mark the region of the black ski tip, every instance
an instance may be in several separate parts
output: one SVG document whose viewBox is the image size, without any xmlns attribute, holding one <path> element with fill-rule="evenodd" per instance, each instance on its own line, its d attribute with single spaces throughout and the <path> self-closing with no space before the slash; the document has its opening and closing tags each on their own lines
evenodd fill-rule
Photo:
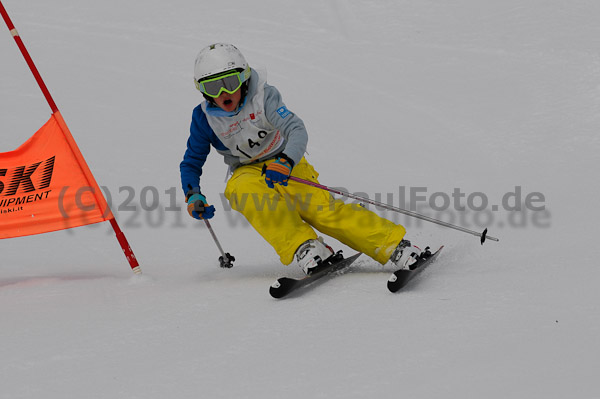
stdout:
<svg viewBox="0 0 600 399">
<path fill-rule="evenodd" d="M 280 299 L 289 294 L 297 283 L 297 281 L 293 279 L 285 277 L 280 278 L 270 286 L 269 292 L 272 297 L 276 299 Z"/>
<path fill-rule="evenodd" d="M 438 250 L 432 253 L 427 246 L 415 269 L 411 270 L 403 269 L 397 270 L 389 277 L 387 284 L 388 290 L 393 293 L 397 292 L 407 285 L 411 280 L 425 269 L 431 261 L 433 261 L 439 254 L 444 247 L 442 244 Z"/>
<path fill-rule="evenodd" d="M 487 228 L 486 228 L 481 235 L 481 245 L 483 245 L 486 239 L 487 234 L 488 230 Z"/>
<path fill-rule="evenodd" d="M 405 283 L 407 279 L 406 277 L 402 276 L 402 279 L 401 276 L 404 273 L 401 273 L 397 271 L 392 274 L 387 283 L 388 290 L 393 293 L 394 293 L 401 289 Z"/>
</svg>

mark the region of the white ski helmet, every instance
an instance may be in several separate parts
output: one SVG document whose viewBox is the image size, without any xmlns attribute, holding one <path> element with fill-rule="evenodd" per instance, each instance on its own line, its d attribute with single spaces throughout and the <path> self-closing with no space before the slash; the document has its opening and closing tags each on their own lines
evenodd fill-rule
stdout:
<svg viewBox="0 0 600 399">
<path fill-rule="evenodd" d="M 244 71 L 243 78 L 245 82 L 250 76 L 250 68 L 241 52 L 234 45 L 223 43 L 216 43 L 203 48 L 198 54 L 196 58 L 194 72 L 194 78 L 196 83 L 201 80 L 213 75 L 219 74 L 227 71 L 234 70 Z"/>
</svg>

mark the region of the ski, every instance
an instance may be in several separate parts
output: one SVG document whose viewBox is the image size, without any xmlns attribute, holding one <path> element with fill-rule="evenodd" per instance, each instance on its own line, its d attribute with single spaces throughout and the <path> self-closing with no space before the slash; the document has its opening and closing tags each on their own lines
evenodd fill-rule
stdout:
<svg viewBox="0 0 600 399">
<path fill-rule="evenodd" d="M 270 295 L 274 298 L 282 298 L 304 287 L 307 287 L 320 280 L 322 281 L 324 277 L 331 276 L 335 272 L 348 268 L 362 253 L 358 253 L 348 258 L 343 258 L 342 251 L 338 251 L 338 252 L 319 265 L 318 269 L 309 275 L 298 279 L 286 277 L 280 278 L 270 286 Z"/>
<path fill-rule="evenodd" d="M 412 270 L 402 269 L 398 270 L 393 273 L 388 280 L 387 287 L 392 292 L 396 292 L 401 289 L 430 265 L 437 257 L 443 248 L 442 245 L 438 250 L 433 253 L 429 250 L 429 247 L 426 248 L 413 266 Z"/>
</svg>

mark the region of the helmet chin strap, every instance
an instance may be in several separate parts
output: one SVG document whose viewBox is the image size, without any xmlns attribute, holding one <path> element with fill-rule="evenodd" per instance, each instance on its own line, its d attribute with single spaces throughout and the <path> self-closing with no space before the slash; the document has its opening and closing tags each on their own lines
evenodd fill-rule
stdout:
<svg viewBox="0 0 600 399">
<path fill-rule="evenodd" d="M 215 99 L 203 93 L 202 94 L 206 101 L 208 101 L 211 105 L 216 106 L 216 104 L 214 100 Z"/>
</svg>

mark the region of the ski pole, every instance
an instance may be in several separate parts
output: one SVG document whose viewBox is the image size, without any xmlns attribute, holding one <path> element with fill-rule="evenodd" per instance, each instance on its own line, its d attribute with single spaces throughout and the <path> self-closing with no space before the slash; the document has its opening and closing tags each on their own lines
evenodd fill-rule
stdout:
<svg viewBox="0 0 600 399">
<path fill-rule="evenodd" d="M 233 267 L 233 262 L 235 261 L 235 257 L 229 254 L 230 253 L 225 253 L 210 223 L 207 219 L 203 219 L 211 235 L 219 250 L 221 254 L 219 258 L 220 266 L 223 268 L 229 268 Z"/>
<path fill-rule="evenodd" d="M 357 200 L 377 206 L 423 220 L 470 234 L 479 237 L 482 245 L 486 239 L 498 242 L 500 239 L 487 235 L 487 228 L 481 233 L 448 223 L 411 211 L 389 205 L 363 197 L 316 183 L 292 176 L 290 176 L 289 179 L 297 182 L 315 187 L 327 191 L 353 199 Z"/>
</svg>

